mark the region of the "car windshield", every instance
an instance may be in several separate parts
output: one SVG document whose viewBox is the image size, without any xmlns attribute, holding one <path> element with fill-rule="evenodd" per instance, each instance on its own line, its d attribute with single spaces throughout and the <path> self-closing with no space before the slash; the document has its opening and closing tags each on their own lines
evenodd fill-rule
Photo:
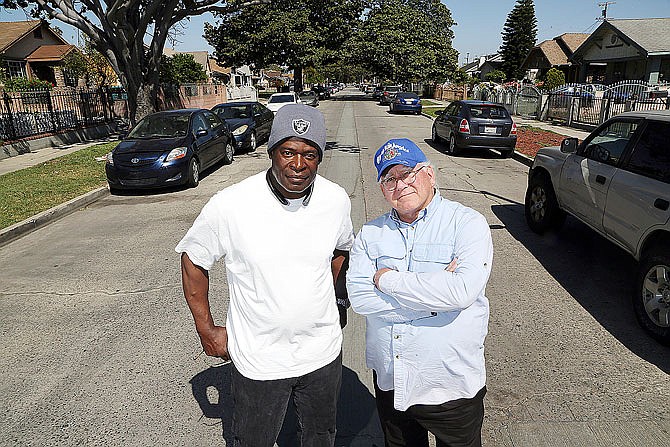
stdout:
<svg viewBox="0 0 670 447">
<path fill-rule="evenodd" d="M 269 98 L 268 103 L 279 103 L 294 102 L 294 98 L 293 95 L 280 95 L 274 96 L 274 95 Z"/>
<path fill-rule="evenodd" d="M 398 92 L 402 90 L 403 89 L 399 86 L 389 86 L 385 88 L 386 91 L 391 92 Z"/>
<path fill-rule="evenodd" d="M 419 99 L 418 95 L 416 93 L 408 92 L 400 92 L 396 94 L 397 99 L 398 98 L 407 99 Z"/>
<path fill-rule="evenodd" d="M 315 93 L 311 91 L 305 91 L 300 93 L 300 97 L 306 97 L 313 98 L 315 95 Z"/>
<path fill-rule="evenodd" d="M 150 115 L 141 120 L 129 133 L 127 138 L 167 138 L 182 137 L 187 135 L 189 124 L 189 114 L 161 114 Z"/>
<path fill-rule="evenodd" d="M 507 110 L 503 107 L 495 106 L 489 106 L 484 105 L 480 106 L 471 106 L 470 111 L 472 118 L 489 118 L 493 119 L 498 118 L 507 118 L 508 116 Z"/>
<path fill-rule="evenodd" d="M 215 113 L 222 119 L 234 119 L 249 118 L 249 107 L 245 105 L 237 105 L 233 106 L 225 106 L 219 107 L 214 109 Z"/>
</svg>

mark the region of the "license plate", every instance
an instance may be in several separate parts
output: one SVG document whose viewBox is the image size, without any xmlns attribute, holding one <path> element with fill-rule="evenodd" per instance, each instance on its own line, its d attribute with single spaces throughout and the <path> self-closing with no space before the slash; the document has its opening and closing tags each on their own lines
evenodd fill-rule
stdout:
<svg viewBox="0 0 670 447">
<path fill-rule="evenodd" d="M 496 134 L 497 132 L 497 128 L 494 126 L 485 126 L 484 129 L 484 133 L 487 134 Z"/>
</svg>

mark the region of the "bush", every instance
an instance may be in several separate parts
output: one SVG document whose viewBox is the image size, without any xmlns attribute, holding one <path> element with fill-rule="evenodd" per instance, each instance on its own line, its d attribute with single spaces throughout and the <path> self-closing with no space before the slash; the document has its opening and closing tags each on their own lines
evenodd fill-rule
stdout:
<svg viewBox="0 0 670 447">
<path fill-rule="evenodd" d="M 499 83 L 503 83 L 506 79 L 506 75 L 503 71 L 499 70 L 493 70 L 485 75 L 486 82 L 487 81 Z"/>
<path fill-rule="evenodd" d="M 6 81 L 4 85 L 4 89 L 8 91 L 21 91 L 44 90 L 50 90 L 53 88 L 53 84 L 47 81 L 36 79 L 31 79 L 29 80 L 20 76 L 19 78 L 13 78 Z"/>
<path fill-rule="evenodd" d="M 545 77 L 545 82 L 543 83 L 543 87 L 545 90 L 550 91 L 557 87 L 565 84 L 565 74 L 561 71 L 555 68 L 551 68 L 547 73 Z"/>
</svg>

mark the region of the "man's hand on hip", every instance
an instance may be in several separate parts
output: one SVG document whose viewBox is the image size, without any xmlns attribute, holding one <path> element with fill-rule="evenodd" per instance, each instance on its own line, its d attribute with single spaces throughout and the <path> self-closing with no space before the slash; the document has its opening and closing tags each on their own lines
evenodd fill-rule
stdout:
<svg viewBox="0 0 670 447">
<path fill-rule="evenodd" d="M 384 268 L 380 269 L 375 273 L 373 277 L 373 281 L 376 287 L 379 289 L 379 283 L 381 276 L 385 273 L 389 271 L 391 271 L 394 269 L 387 268 Z"/>
</svg>

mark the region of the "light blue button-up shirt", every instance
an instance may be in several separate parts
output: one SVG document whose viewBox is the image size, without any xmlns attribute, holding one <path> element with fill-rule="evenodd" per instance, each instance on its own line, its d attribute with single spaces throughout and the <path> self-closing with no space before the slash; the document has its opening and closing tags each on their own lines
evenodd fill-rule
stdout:
<svg viewBox="0 0 670 447">
<path fill-rule="evenodd" d="M 383 390 L 394 390 L 394 408 L 403 411 L 415 404 L 438 404 L 461 398 L 472 398 L 485 384 L 484 340 L 487 333 L 489 309 L 485 289 L 491 270 L 493 251 L 490 229 L 484 217 L 474 210 L 443 198 L 437 193 L 413 224 L 402 223 L 393 211 L 365 224 L 357 236 L 351 252 L 347 280 L 348 295 L 355 312 L 366 316 L 366 358 L 368 366 L 377 372 L 377 385 Z M 394 269 L 381 275 L 379 289 L 374 286 L 373 277 L 376 271 L 385 267 Z M 457 258 L 457 268 L 453 273 L 445 270 L 453 258 Z"/>
</svg>

